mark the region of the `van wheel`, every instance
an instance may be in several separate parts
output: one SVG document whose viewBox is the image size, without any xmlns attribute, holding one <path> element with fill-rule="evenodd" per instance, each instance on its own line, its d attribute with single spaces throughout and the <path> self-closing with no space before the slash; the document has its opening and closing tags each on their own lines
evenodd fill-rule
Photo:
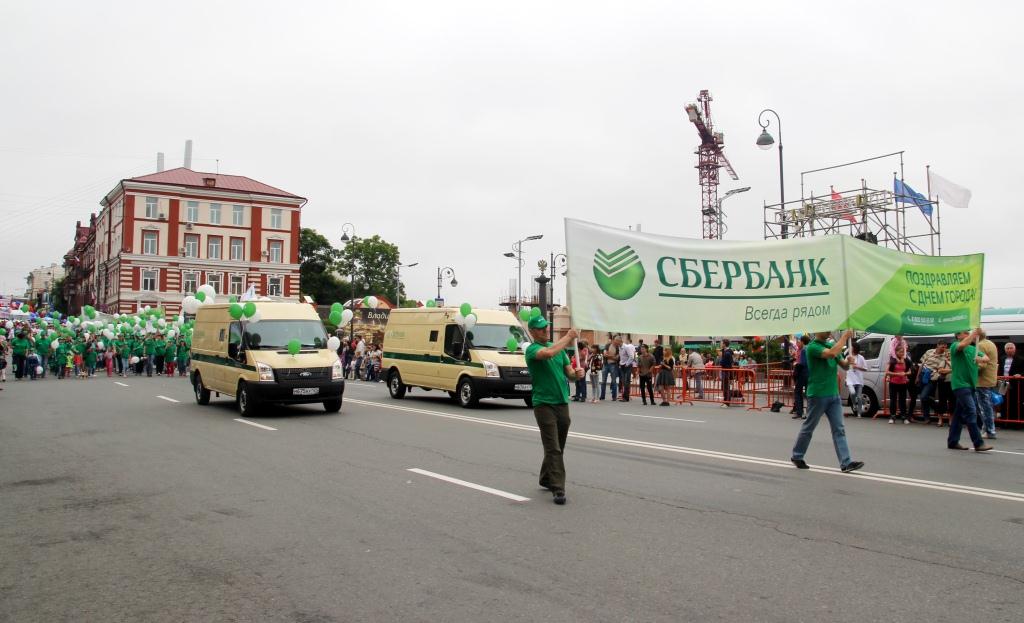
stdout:
<svg viewBox="0 0 1024 623">
<path fill-rule="evenodd" d="M 326 413 L 336 413 L 340 411 L 342 404 L 342 399 L 338 398 L 339 399 L 328 400 L 323 402 L 323 406 Z"/>
<path fill-rule="evenodd" d="M 201 376 L 198 372 L 194 375 L 193 382 L 195 399 L 198 405 L 209 405 L 211 392 L 203 386 Z"/>
<path fill-rule="evenodd" d="M 862 391 L 862 399 L 865 404 L 865 408 L 864 417 L 873 418 L 880 408 L 879 400 L 873 390 L 865 387 Z"/>
<path fill-rule="evenodd" d="M 459 381 L 456 392 L 459 405 L 465 408 L 470 408 L 476 406 L 479 401 L 472 382 L 469 378 L 465 377 Z"/>
<path fill-rule="evenodd" d="M 391 398 L 396 399 L 403 399 L 406 393 L 406 387 L 402 381 L 400 373 L 397 369 L 393 369 L 388 376 L 388 387 Z"/>
<path fill-rule="evenodd" d="M 239 412 L 244 417 L 251 416 L 257 411 L 258 405 L 252 398 L 248 389 L 247 385 L 244 381 L 239 383 L 238 389 L 236 395 L 236 400 Z"/>
</svg>

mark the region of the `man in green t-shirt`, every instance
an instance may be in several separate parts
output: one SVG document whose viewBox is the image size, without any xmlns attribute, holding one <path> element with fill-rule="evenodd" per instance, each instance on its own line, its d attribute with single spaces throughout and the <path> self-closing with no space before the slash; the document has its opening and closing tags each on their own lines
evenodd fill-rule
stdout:
<svg viewBox="0 0 1024 623">
<path fill-rule="evenodd" d="M 539 484 L 552 492 L 555 504 L 565 504 L 565 471 L 563 455 L 571 420 L 569 413 L 569 396 L 567 379 L 577 380 L 578 372 L 572 368 L 570 361 L 564 351 L 577 337 L 576 331 L 571 329 L 555 343 L 547 341 L 547 321 L 542 315 L 529 319 L 528 328 L 533 341 L 526 349 L 525 359 L 532 378 L 532 403 L 545 454 L 540 471 Z"/>
<path fill-rule="evenodd" d="M 976 400 L 975 394 L 978 382 L 978 358 L 976 348 L 973 344 L 979 336 L 979 328 L 972 331 L 960 331 L 955 334 L 956 340 L 950 348 L 951 369 L 951 385 L 955 398 L 954 414 L 951 420 L 947 443 L 948 449 L 965 450 L 969 449 L 959 444 L 963 425 L 967 426 L 975 451 L 981 452 L 991 450 L 992 446 L 984 444 L 977 421 Z"/>
<path fill-rule="evenodd" d="M 846 330 L 838 341 L 833 343 L 829 340 L 830 332 L 819 332 L 815 334 L 815 339 L 805 347 L 808 368 L 806 390 L 808 407 L 807 418 L 802 425 L 790 459 L 798 469 L 810 469 L 804 458 L 811 441 L 812 435 L 822 415 L 827 417 L 831 428 L 834 447 L 840 463 L 841 469 L 845 474 L 863 468 L 864 462 L 851 460 L 844 427 L 842 404 L 840 400 L 837 371 L 837 365 L 847 370 L 849 363 L 840 356 L 846 344 L 853 335 L 853 330 Z"/>
<path fill-rule="evenodd" d="M 31 343 L 27 336 L 26 332 L 22 330 L 11 340 L 12 364 L 14 368 L 15 380 L 21 380 L 25 374 L 25 364 L 27 351 L 31 347 Z"/>
</svg>

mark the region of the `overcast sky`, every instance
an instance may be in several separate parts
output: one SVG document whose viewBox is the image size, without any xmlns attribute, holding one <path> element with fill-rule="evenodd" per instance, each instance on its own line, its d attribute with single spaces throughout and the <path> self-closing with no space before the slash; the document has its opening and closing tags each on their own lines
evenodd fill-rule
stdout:
<svg viewBox="0 0 1024 623">
<path fill-rule="evenodd" d="M 771 106 L 782 116 L 787 198 L 800 197 L 799 172 L 905 149 L 905 180 L 924 192 L 925 165 L 974 192 L 970 211 L 942 210 L 944 254 L 986 252 L 985 305 L 1024 305 L 1024 286 L 1020 273 L 1022 205 L 1019 183 L 1023 131 L 1020 31 L 1024 10 L 1020 3 L 984 2 L 478 2 L 96 2 L 4 2 L 0 8 L 0 80 L 4 92 L 0 141 L 0 292 L 22 291 L 30 268 L 58 261 L 71 245 L 75 220 L 84 220 L 119 179 L 155 171 L 155 152 L 166 152 L 168 169 L 181 164 L 185 138 L 195 140 L 193 169 L 245 175 L 309 198 L 301 222 L 337 241 L 344 221 L 352 222 L 359 236 L 378 234 L 400 246 L 403 261 L 421 264 L 402 273 L 410 296 L 422 299 L 436 295 L 436 266 L 453 266 L 460 286 L 443 290 L 447 300 L 494 308 L 516 274 L 514 262 L 501 256 L 518 238 L 543 233 L 543 240 L 526 244 L 527 272 L 534 273 L 537 260 L 564 249 L 564 216 L 672 235 L 700 238 L 700 195 L 693 151 L 699 140 L 683 109 L 704 88 L 712 91 L 714 120 L 740 181 L 723 180 L 722 188 L 753 187 L 725 203 L 730 239 L 762 239 L 762 204 L 779 200 L 777 154 L 756 149 L 758 111 Z M 808 177 L 807 193 L 860 186 L 889 188 L 898 160 Z"/>
</svg>

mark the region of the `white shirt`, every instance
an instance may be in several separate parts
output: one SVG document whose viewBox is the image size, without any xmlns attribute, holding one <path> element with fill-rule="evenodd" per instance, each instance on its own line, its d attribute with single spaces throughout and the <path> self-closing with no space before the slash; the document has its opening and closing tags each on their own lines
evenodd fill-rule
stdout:
<svg viewBox="0 0 1024 623">
<path fill-rule="evenodd" d="M 1004 363 L 1003 376 L 1009 376 L 1011 367 L 1014 359 L 1010 357 L 1006 357 Z"/>
<path fill-rule="evenodd" d="M 362 356 L 366 350 L 366 346 L 365 341 L 361 339 L 357 344 L 356 348 L 356 352 L 358 356 Z"/>
<path fill-rule="evenodd" d="M 636 350 L 634 345 L 626 343 L 628 344 L 623 344 L 620 350 L 619 362 L 620 366 L 633 366 L 635 363 L 635 356 Z"/>
<path fill-rule="evenodd" d="M 853 363 L 847 371 L 846 374 L 846 384 L 851 387 L 858 385 L 864 385 L 863 371 L 855 368 L 866 368 L 866 359 L 861 355 L 857 355 Z"/>
<path fill-rule="evenodd" d="M 704 369 L 704 364 L 703 359 L 699 352 L 694 351 L 690 353 L 687 359 L 687 365 L 692 368 L 697 369 Z"/>
</svg>

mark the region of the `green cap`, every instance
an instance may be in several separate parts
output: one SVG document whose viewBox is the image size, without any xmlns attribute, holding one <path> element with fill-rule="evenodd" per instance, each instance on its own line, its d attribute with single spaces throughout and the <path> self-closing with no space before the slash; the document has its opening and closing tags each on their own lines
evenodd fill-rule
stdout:
<svg viewBox="0 0 1024 623">
<path fill-rule="evenodd" d="M 549 323 L 543 315 L 531 317 L 527 325 L 531 329 L 543 329 L 547 328 Z"/>
</svg>

